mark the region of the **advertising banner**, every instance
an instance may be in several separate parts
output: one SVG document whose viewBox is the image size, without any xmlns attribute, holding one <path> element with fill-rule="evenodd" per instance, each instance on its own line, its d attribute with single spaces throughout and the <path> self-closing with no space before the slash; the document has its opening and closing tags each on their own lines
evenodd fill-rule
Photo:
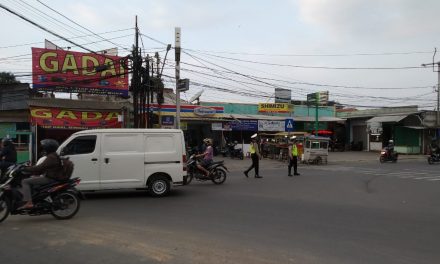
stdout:
<svg viewBox="0 0 440 264">
<path fill-rule="evenodd" d="M 285 129 L 285 122 L 284 120 L 280 121 L 262 120 L 258 120 L 258 131 L 264 131 L 283 132 Z"/>
<path fill-rule="evenodd" d="M 236 121 L 230 122 L 231 126 L 231 129 L 234 131 L 258 131 L 258 121 L 256 120 L 238 120 L 241 122 Z"/>
<path fill-rule="evenodd" d="M 91 111 L 79 111 L 66 109 L 52 108 L 38 108 L 30 107 L 31 115 L 31 124 L 47 128 L 72 129 L 108 128 L 121 128 L 122 123 L 118 121 L 118 115 L 122 114 L 117 111 L 113 112 Z"/>
<path fill-rule="evenodd" d="M 267 112 L 284 113 L 289 113 L 289 105 L 285 103 L 259 103 L 258 106 L 258 111 L 261 112 Z"/>
<path fill-rule="evenodd" d="M 128 73 L 124 65 L 122 57 L 77 52 L 62 50 L 36 48 L 32 48 L 32 66 L 33 88 L 37 90 L 61 92 L 74 93 L 108 94 L 113 95 L 128 95 Z"/>
<path fill-rule="evenodd" d="M 161 116 L 161 122 L 162 126 L 174 126 L 174 116 Z"/>
</svg>

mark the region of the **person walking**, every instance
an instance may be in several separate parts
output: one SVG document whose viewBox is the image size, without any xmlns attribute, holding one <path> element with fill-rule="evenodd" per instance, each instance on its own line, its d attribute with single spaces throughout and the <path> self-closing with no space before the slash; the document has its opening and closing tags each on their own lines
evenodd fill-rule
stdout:
<svg viewBox="0 0 440 264">
<path fill-rule="evenodd" d="M 289 158 L 288 171 L 288 176 L 293 176 L 291 173 L 292 165 L 294 169 L 294 174 L 295 176 L 299 176 L 300 175 L 297 171 L 298 150 L 296 143 L 297 143 L 296 136 L 292 136 L 290 139 L 288 151 Z"/>
<path fill-rule="evenodd" d="M 255 178 L 261 178 L 263 177 L 259 175 L 259 160 L 261 157 L 261 155 L 259 149 L 259 145 L 257 141 L 257 134 L 255 134 L 251 136 L 251 139 L 250 150 L 252 162 L 251 166 L 246 170 L 244 172 L 245 176 L 249 178 L 248 174 L 253 168 L 255 171 Z"/>
</svg>

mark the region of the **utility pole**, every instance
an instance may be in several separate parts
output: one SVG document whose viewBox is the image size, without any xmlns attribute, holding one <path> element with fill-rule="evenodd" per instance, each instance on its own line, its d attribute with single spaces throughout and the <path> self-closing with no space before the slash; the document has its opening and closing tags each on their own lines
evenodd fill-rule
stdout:
<svg viewBox="0 0 440 264">
<path fill-rule="evenodd" d="M 433 63 L 422 64 L 423 67 L 430 66 L 432 66 L 435 73 L 436 71 L 438 75 L 437 92 L 437 103 L 436 122 L 436 128 L 438 129 L 440 126 L 440 87 L 440 60 L 439 62 Z M 437 65 L 437 70 L 435 70 L 435 65 Z"/>
<path fill-rule="evenodd" d="M 175 127 L 176 129 L 180 129 L 180 92 L 179 88 L 180 72 L 180 64 L 181 44 L 181 31 L 180 27 L 176 27 L 175 30 L 175 58 L 176 66 L 175 70 L 176 86 L 176 118 Z"/>
<path fill-rule="evenodd" d="M 138 40 L 139 36 L 138 34 L 137 17 L 136 15 L 135 22 L 135 45 L 133 48 L 132 54 L 133 60 L 133 72 L 131 86 L 131 90 L 133 97 L 134 122 L 133 127 L 135 128 L 139 128 L 139 102 L 140 78 L 140 68 L 141 66 L 139 62 L 140 62 L 138 46 Z"/>
</svg>

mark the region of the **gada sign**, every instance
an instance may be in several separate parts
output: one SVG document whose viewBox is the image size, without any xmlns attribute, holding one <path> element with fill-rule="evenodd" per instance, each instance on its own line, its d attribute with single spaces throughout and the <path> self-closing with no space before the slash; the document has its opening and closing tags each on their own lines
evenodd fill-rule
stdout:
<svg viewBox="0 0 440 264">
<path fill-rule="evenodd" d="M 101 94 L 109 94 L 128 95 L 128 75 L 120 57 L 88 53 L 83 53 L 70 51 L 35 48 L 32 48 L 33 87 L 40 90 L 65 92 L 74 93 L 81 92 Z"/>
<path fill-rule="evenodd" d="M 51 108 L 35 108 L 33 107 L 30 109 L 31 113 L 31 122 L 33 125 L 37 125 L 48 128 L 76 129 L 99 128 L 116 128 L 121 127 L 121 123 L 118 120 L 118 115 L 122 114 L 119 112 L 84 111 L 76 111 L 67 109 Z"/>
</svg>

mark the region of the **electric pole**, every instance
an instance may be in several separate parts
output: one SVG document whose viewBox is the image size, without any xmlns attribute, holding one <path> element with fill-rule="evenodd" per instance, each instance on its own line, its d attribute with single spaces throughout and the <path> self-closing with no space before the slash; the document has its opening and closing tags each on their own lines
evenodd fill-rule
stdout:
<svg viewBox="0 0 440 264">
<path fill-rule="evenodd" d="M 176 118 L 175 127 L 176 129 L 180 129 L 180 92 L 179 88 L 180 72 L 180 64 L 181 44 L 181 39 L 180 41 L 181 35 L 181 31 L 180 27 L 176 27 L 175 30 L 175 58 L 176 66 L 175 70 L 176 86 Z"/>
<path fill-rule="evenodd" d="M 437 92 L 437 103 L 436 122 L 436 128 L 439 128 L 440 126 L 440 108 L 439 110 L 440 104 L 440 60 L 439 62 L 433 63 L 422 64 L 423 67 L 430 66 L 432 66 L 435 73 L 436 71 L 438 75 Z M 437 65 L 437 70 L 435 70 L 435 65 Z"/>
<path fill-rule="evenodd" d="M 138 36 L 137 15 L 135 18 L 135 44 L 132 52 L 133 62 L 132 66 L 133 70 L 132 80 L 130 90 L 132 92 L 133 98 L 134 121 L 133 127 L 135 128 L 139 128 L 139 94 L 141 82 L 140 80 L 141 64 L 142 60 L 141 60 L 139 52 L 138 42 L 139 34 Z"/>
</svg>

